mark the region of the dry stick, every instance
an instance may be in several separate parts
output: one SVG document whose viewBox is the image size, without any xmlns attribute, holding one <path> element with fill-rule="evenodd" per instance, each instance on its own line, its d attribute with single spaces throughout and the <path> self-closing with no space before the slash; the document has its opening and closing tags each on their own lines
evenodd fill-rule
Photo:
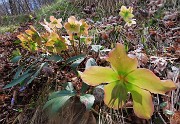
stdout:
<svg viewBox="0 0 180 124">
<path fill-rule="evenodd" d="M 171 111 L 175 110 L 174 109 L 174 103 L 175 103 L 177 102 L 173 100 L 176 100 L 176 95 L 174 99 L 174 96 L 175 90 L 173 90 L 171 94 Z M 176 74 L 173 78 L 173 79 L 174 84 L 177 80 L 179 73 L 178 71 L 177 76 Z M 170 118 L 170 122 L 171 124 L 171 120 Z M 178 89 L 179 91 L 179 88 Z M 178 93 L 178 92 L 177 91 L 177 93 Z"/>
<path fill-rule="evenodd" d="M 12 124 L 16 124 L 16 122 L 17 122 L 20 115 L 20 113 L 15 119 Z"/>
<path fill-rule="evenodd" d="M 164 124 L 167 124 L 159 112 L 158 113 L 159 117 L 160 117 Z"/>
<path fill-rule="evenodd" d="M 36 119 L 38 114 L 40 110 L 40 106 L 38 106 L 31 120 L 31 123 L 29 124 L 34 124 L 35 120 Z"/>
</svg>

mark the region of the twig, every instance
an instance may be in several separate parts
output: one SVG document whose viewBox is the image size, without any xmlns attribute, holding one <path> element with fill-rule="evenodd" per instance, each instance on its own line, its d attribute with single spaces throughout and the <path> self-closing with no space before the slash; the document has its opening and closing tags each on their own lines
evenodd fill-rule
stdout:
<svg viewBox="0 0 180 124">
<path fill-rule="evenodd" d="M 167 124 L 159 112 L 158 113 L 158 114 L 160 118 L 163 122 L 165 124 Z"/>
<path fill-rule="evenodd" d="M 38 106 L 31 120 L 31 123 L 29 124 L 34 124 L 36 118 L 39 112 L 40 108 L 40 106 Z"/>
</svg>

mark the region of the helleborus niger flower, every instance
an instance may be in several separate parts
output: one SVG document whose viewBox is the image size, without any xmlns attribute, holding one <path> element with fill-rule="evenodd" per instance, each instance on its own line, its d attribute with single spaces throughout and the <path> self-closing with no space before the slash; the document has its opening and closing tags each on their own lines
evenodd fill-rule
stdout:
<svg viewBox="0 0 180 124">
<path fill-rule="evenodd" d="M 80 25 L 80 33 L 79 31 L 78 35 L 82 35 L 87 36 L 88 34 L 89 25 L 85 22 L 86 21 L 82 19 L 82 20 L 79 21 Z"/>
<path fill-rule="evenodd" d="M 64 26 L 66 30 L 69 35 L 75 33 L 79 33 L 80 31 L 80 25 L 79 20 L 78 22 L 74 16 L 70 16 L 68 19 L 68 22 L 65 23 Z"/>
<path fill-rule="evenodd" d="M 62 50 L 66 50 L 68 47 L 66 43 L 65 42 L 65 38 L 62 37 L 57 34 L 58 33 L 52 32 L 48 38 L 48 40 L 45 45 L 49 48 L 49 50 L 55 53 L 61 53 Z"/>
<path fill-rule="evenodd" d="M 60 18 L 61 19 L 57 19 L 53 16 L 50 16 L 50 20 L 49 27 L 53 29 L 56 27 L 57 28 L 62 28 L 62 23 L 61 25 L 62 19 Z"/>
<path fill-rule="evenodd" d="M 93 66 L 87 69 L 82 73 L 81 72 L 79 73 L 83 81 L 88 84 L 94 86 L 98 85 L 102 83 L 108 83 L 108 84 L 104 86 L 104 90 L 105 94 L 104 99 L 105 104 L 115 109 L 119 109 L 119 108 L 123 107 L 126 101 L 128 92 L 129 93 L 131 93 L 133 101 L 133 108 L 136 115 L 141 118 L 147 119 L 151 118 L 152 115 L 154 110 L 151 93 L 159 94 L 163 94 L 176 88 L 175 84 L 172 81 L 168 80 L 160 80 L 154 73 L 147 69 L 143 68 L 137 68 L 138 62 L 136 58 L 130 58 L 126 53 L 124 48 L 122 44 L 117 44 L 115 48 L 111 51 L 110 52 L 108 58 L 107 56 L 107 61 L 110 62 L 112 68 L 108 67 L 105 67 Z"/>
<path fill-rule="evenodd" d="M 135 19 L 130 19 L 132 20 L 128 20 L 125 25 L 126 26 L 127 25 L 129 27 L 134 24 L 136 24 L 136 23 Z"/>
<path fill-rule="evenodd" d="M 131 20 L 134 16 L 132 13 L 133 12 L 133 8 L 131 7 L 127 8 L 124 6 L 122 6 L 120 10 L 120 14 L 119 12 L 120 15 L 124 20 L 125 21 Z"/>
</svg>

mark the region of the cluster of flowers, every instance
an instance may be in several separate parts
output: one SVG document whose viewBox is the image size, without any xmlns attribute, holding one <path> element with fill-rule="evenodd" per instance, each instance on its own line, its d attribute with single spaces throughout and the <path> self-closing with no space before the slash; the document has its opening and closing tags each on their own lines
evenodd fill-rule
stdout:
<svg viewBox="0 0 180 124">
<path fill-rule="evenodd" d="M 41 24 L 46 30 L 46 32 L 41 34 L 32 26 L 30 26 L 30 29 L 26 30 L 25 33 L 21 33 L 21 34 L 17 36 L 20 39 L 21 43 L 22 46 L 32 52 L 40 49 L 44 52 L 50 52 L 57 53 L 61 53 L 62 50 L 66 50 L 68 49 L 68 45 L 71 45 L 71 43 L 81 39 L 81 41 L 87 45 L 91 44 L 91 39 L 93 39 L 89 36 L 88 35 L 88 30 L 90 26 L 86 23 L 83 19 L 79 21 L 73 16 L 69 17 L 67 22 L 64 23 L 64 26 L 62 24 L 62 19 L 57 19 L 53 16 L 50 16 L 50 22 L 47 22 L 45 19 L 43 24 L 42 22 Z M 70 36 L 62 36 L 61 34 L 62 30 L 60 30 L 64 27 L 67 33 Z"/>
<path fill-rule="evenodd" d="M 133 10 L 133 8 L 131 7 L 128 8 L 124 6 L 122 6 L 120 10 L 120 11 L 119 15 L 123 18 L 126 23 L 125 26 L 127 25 L 128 26 L 132 26 L 130 25 L 136 24 L 136 22 L 134 18 L 133 20 L 134 15 L 132 14 Z"/>
<path fill-rule="evenodd" d="M 64 26 L 62 23 L 62 19 L 57 19 L 53 16 L 50 16 L 50 22 L 47 22 L 45 19 L 43 24 L 42 22 L 41 24 L 46 30 L 46 32 L 45 33 L 41 33 L 37 32 L 33 26 L 30 26 L 30 29 L 26 30 L 25 33 L 21 33 L 21 34 L 17 36 L 21 41 L 21 45 L 25 48 L 32 52 L 40 49 L 44 52 L 50 52 L 57 53 L 61 53 L 62 50 L 67 50 L 69 45 L 74 45 L 74 47 L 80 43 L 84 43 L 85 45 L 89 45 L 91 44 L 92 36 L 91 38 L 88 34 L 88 30 L 90 26 L 86 23 L 86 21 L 82 19 L 78 21 L 74 16 L 70 16 L 68 19 L 68 21 L 64 23 Z M 120 15 L 124 20 L 126 22 L 125 26 L 130 26 L 134 24 L 136 24 L 135 19 L 133 19 L 134 15 L 132 14 L 133 10 L 133 8 L 131 7 L 127 8 L 124 6 L 122 6 L 120 10 Z M 63 27 L 66 31 L 68 35 L 69 36 L 62 36 L 62 29 Z"/>
</svg>

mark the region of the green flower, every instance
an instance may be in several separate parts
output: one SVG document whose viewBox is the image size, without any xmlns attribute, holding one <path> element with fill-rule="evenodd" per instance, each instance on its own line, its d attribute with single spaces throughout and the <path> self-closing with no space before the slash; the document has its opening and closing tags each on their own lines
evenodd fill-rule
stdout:
<svg viewBox="0 0 180 124">
<path fill-rule="evenodd" d="M 128 20 L 125 25 L 126 26 L 127 25 L 129 27 L 134 24 L 136 24 L 136 23 L 135 19 L 130 19 L 132 20 Z"/>
<path fill-rule="evenodd" d="M 66 30 L 68 33 L 69 34 L 75 33 L 79 33 L 80 31 L 80 25 L 79 20 L 78 22 L 74 16 L 72 16 L 68 18 L 68 22 L 65 23 L 64 26 Z"/>
<path fill-rule="evenodd" d="M 53 29 L 56 27 L 57 28 L 62 28 L 62 24 L 61 23 L 62 19 L 60 18 L 61 19 L 57 19 L 53 16 L 50 16 L 50 21 L 52 22 L 49 23 L 49 27 Z"/>
<path fill-rule="evenodd" d="M 80 73 L 82 80 L 86 83 L 90 85 L 94 86 L 98 85 L 102 83 L 108 83 L 104 88 L 105 95 L 104 100 L 105 104 L 115 109 L 119 109 L 119 108 L 123 107 L 126 101 L 128 92 L 129 93 L 131 93 L 133 100 L 133 108 L 136 115 L 141 118 L 147 119 L 151 118 L 152 115 L 154 110 L 151 93 L 160 94 L 164 94 L 168 91 L 170 91 L 176 88 L 175 84 L 172 81 L 168 80 L 161 81 L 154 73 L 147 69 L 143 68 L 137 68 L 138 62 L 136 58 L 132 58 L 128 57 L 122 44 L 117 44 L 117 46 L 110 52 L 108 57 L 107 59 L 110 63 L 112 68 L 108 67 L 105 67 L 93 66 L 87 69 L 82 73 Z"/>
<path fill-rule="evenodd" d="M 86 21 L 82 19 L 79 21 L 80 25 L 80 32 L 78 33 L 79 37 L 80 35 L 84 35 L 87 36 L 88 34 L 89 25 L 85 22 Z"/>
<path fill-rule="evenodd" d="M 133 12 L 133 8 L 131 7 L 127 8 L 124 6 L 122 6 L 120 10 L 120 14 L 119 12 L 120 16 L 124 19 L 124 21 L 128 22 L 127 21 L 132 19 L 134 16 L 132 13 Z"/>
<path fill-rule="evenodd" d="M 48 38 L 48 40 L 45 45 L 47 46 L 45 47 L 48 47 L 50 51 L 54 52 L 55 53 L 59 53 L 60 55 L 61 51 L 69 49 L 68 48 L 68 46 L 65 42 L 65 38 L 63 38 L 63 37 L 58 35 L 57 33 L 53 32 L 52 32 Z"/>
</svg>

